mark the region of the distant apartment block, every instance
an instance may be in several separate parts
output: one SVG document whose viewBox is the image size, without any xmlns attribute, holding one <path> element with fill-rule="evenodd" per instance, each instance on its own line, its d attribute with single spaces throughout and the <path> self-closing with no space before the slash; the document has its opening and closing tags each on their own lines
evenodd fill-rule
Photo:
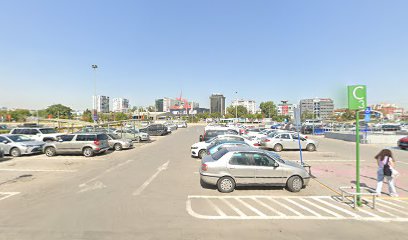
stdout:
<svg viewBox="0 0 408 240">
<path fill-rule="evenodd" d="M 309 113 L 313 114 L 314 118 L 319 119 L 326 119 L 334 114 L 334 102 L 332 99 L 326 98 L 315 98 L 313 99 L 304 99 L 300 101 L 300 108 L 301 114 L 305 113 Z"/>
<path fill-rule="evenodd" d="M 238 100 L 238 99 L 233 101 L 232 106 L 244 106 L 247 110 L 247 112 L 251 114 L 255 114 L 256 112 L 256 102 L 253 100 L 243 100 L 245 99 Z"/>
<path fill-rule="evenodd" d="M 295 106 L 297 105 L 288 103 L 288 101 L 281 101 L 281 102 L 277 107 L 277 111 L 278 115 L 285 116 L 290 116 L 290 118 L 294 119 L 294 109 L 297 107 Z"/>
<path fill-rule="evenodd" d="M 129 100 L 124 98 L 113 98 L 112 103 L 112 111 L 115 112 L 122 112 L 124 113 L 128 111 L 130 106 L 129 105 Z"/>
<path fill-rule="evenodd" d="M 95 109 L 98 111 L 96 112 L 105 113 L 109 113 L 109 97 L 107 96 L 103 96 L 99 95 L 97 96 L 93 96 L 93 109 Z"/>
<path fill-rule="evenodd" d="M 214 113 L 218 112 L 222 114 L 220 115 L 224 115 L 225 113 L 225 108 L 226 110 L 225 104 L 225 100 L 226 98 L 221 94 L 212 94 L 210 97 L 210 113 Z"/>
<path fill-rule="evenodd" d="M 382 113 L 384 117 L 390 119 L 390 120 L 394 120 L 401 119 L 401 117 L 405 115 L 404 112 L 404 108 L 399 107 L 395 104 L 381 103 L 382 104 L 378 104 L 371 106 L 372 109 L 378 111 Z"/>
</svg>

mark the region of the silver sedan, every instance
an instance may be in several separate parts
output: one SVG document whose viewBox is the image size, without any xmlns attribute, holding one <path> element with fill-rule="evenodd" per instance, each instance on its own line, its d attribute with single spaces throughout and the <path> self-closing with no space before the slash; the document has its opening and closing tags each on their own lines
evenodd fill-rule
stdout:
<svg viewBox="0 0 408 240">
<path fill-rule="evenodd" d="M 297 133 L 289 132 L 281 132 L 283 133 L 278 133 L 260 140 L 260 144 L 262 148 L 271 149 L 272 149 L 277 152 L 279 152 L 283 150 L 298 150 L 300 149 L 299 144 L 298 134 Z M 300 145 L 302 149 L 306 149 L 308 151 L 315 151 L 317 148 L 317 142 L 314 141 L 310 139 L 305 138 L 304 136 L 300 135 Z"/>
<path fill-rule="evenodd" d="M 285 186 L 289 191 L 296 192 L 307 186 L 310 179 L 310 175 L 305 168 L 298 164 L 290 161 L 282 160 L 279 155 L 271 152 L 254 148 L 237 147 L 233 148 L 223 148 L 217 152 L 202 159 L 202 165 L 200 169 L 200 182 L 203 187 L 216 185 L 219 191 L 225 193 L 232 192 L 236 186 L 242 185 Z"/>
<path fill-rule="evenodd" d="M 37 153 L 41 153 L 43 147 L 45 143 L 41 141 L 36 141 L 28 137 L 23 135 L 13 134 L 14 135 L 8 134 L 4 134 L 6 135 L 0 135 L 0 148 L 2 148 L 4 152 L 4 154 L 8 154 L 14 157 L 18 157 L 22 155 L 25 155 Z"/>
</svg>

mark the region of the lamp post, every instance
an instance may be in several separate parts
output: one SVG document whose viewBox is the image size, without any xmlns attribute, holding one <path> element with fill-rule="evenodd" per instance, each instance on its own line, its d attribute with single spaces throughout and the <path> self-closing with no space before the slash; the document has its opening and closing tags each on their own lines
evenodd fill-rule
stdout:
<svg viewBox="0 0 408 240">
<path fill-rule="evenodd" d="M 236 96 L 235 111 L 235 116 L 236 122 L 238 122 L 237 111 L 238 104 L 238 100 L 237 93 L 239 92 L 235 91 Z"/>
<path fill-rule="evenodd" d="M 95 124 L 97 120 L 97 118 L 96 120 L 97 114 L 97 104 L 96 87 L 96 69 L 99 67 L 95 64 L 94 64 L 91 66 L 94 71 L 94 88 L 93 105 L 93 117 L 92 115 L 94 122 Z"/>
</svg>

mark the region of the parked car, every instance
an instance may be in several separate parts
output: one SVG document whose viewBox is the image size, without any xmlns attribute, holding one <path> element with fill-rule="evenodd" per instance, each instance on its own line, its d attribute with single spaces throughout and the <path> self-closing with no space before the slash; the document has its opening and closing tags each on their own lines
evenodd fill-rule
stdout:
<svg viewBox="0 0 408 240">
<path fill-rule="evenodd" d="M 398 144 L 397 142 L 399 148 L 404 149 L 408 149 L 408 136 L 403 138 L 401 138 L 398 142 Z"/>
<path fill-rule="evenodd" d="M 7 125 L 0 125 L 0 130 L 7 130 L 7 128 L 8 130 Z"/>
<path fill-rule="evenodd" d="M 220 140 L 217 140 L 209 145 L 207 148 L 207 155 L 209 155 L 213 154 L 223 148 L 228 147 L 251 147 L 248 143 L 239 141 Z"/>
<path fill-rule="evenodd" d="M 32 139 L 39 141 L 48 142 L 55 141 L 57 136 L 60 135 L 54 128 L 50 128 L 30 127 L 18 127 L 20 128 L 15 128 L 10 131 L 10 134 L 14 134 L 25 135 Z"/>
<path fill-rule="evenodd" d="M 178 128 L 187 128 L 187 122 L 185 121 L 178 121 L 180 122 L 176 122 Z"/>
<path fill-rule="evenodd" d="M 399 131 L 401 130 L 401 126 L 396 124 L 385 124 L 381 126 L 381 130 L 384 131 Z"/>
<path fill-rule="evenodd" d="M 51 157 L 60 154 L 82 154 L 86 157 L 90 157 L 96 154 L 106 152 L 109 148 L 108 138 L 107 134 L 103 133 L 78 133 L 76 134 L 71 134 L 59 135 L 57 141 L 46 143 L 43 148 L 43 152 L 49 157 Z"/>
<path fill-rule="evenodd" d="M 200 182 L 203 187 L 210 185 L 217 187 L 218 191 L 225 193 L 232 192 L 236 186 L 286 186 L 289 191 L 296 192 L 307 186 L 310 179 L 310 175 L 305 168 L 298 164 L 293 162 L 281 159 L 280 156 L 271 152 L 259 149 L 243 147 L 235 147 L 231 148 L 224 148 L 211 155 L 205 156 L 202 160 L 202 164 L 199 170 L 200 174 Z"/>
<path fill-rule="evenodd" d="M 164 124 L 167 128 L 169 133 L 170 133 L 177 130 L 178 128 L 179 127 L 175 124 L 171 122 L 168 122 Z"/>
<path fill-rule="evenodd" d="M 139 129 L 123 129 L 121 130 L 119 129 L 112 132 L 118 135 L 122 138 L 125 138 L 130 139 L 133 141 L 148 141 L 150 138 L 149 134 L 141 132 Z"/>
<path fill-rule="evenodd" d="M 234 130 L 230 129 L 225 129 L 223 130 L 208 130 L 204 132 L 204 135 L 200 135 L 199 140 L 200 141 L 206 141 L 215 137 L 221 135 L 229 134 L 238 135 L 238 132 Z"/>
<path fill-rule="evenodd" d="M 19 157 L 22 155 L 27 155 L 37 153 L 41 153 L 43 149 L 43 147 L 45 143 L 41 141 L 37 141 L 30 138 L 24 135 L 20 135 L 4 134 L 5 135 L 0 135 L 0 148 L 4 150 L 4 154 L 10 155 L 14 157 Z"/>
<path fill-rule="evenodd" d="M 271 149 L 272 149 L 277 152 L 279 152 L 283 150 L 299 150 L 299 145 L 298 134 L 296 133 L 286 132 L 282 132 L 276 134 L 271 137 L 269 136 L 260 140 L 260 144 L 262 148 Z M 306 149 L 308 151 L 315 151 L 317 148 L 317 142 L 314 141 L 310 139 L 305 138 L 304 136 L 300 135 L 300 141 L 301 147 L 302 149 Z"/>
<path fill-rule="evenodd" d="M 230 134 L 227 134 L 223 135 L 219 135 L 210 139 L 206 141 L 197 142 L 191 146 L 191 156 L 201 158 L 205 156 L 207 152 L 207 147 L 209 146 L 217 141 L 233 141 L 246 142 L 248 145 L 252 146 L 257 142 L 254 142 L 247 138 L 243 136 Z"/>
<path fill-rule="evenodd" d="M 151 136 L 162 136 L 168 134 L 167 127 L 165 125 L 161 124 L 154 124 L 150 125 L 145 128 L 141 128 L 140 131 L 148 134 Z"/>
<path fill-rule="evenodd" d="M 120 151 L 123 149 L 128 149 L 133 147 L 133 143 L 131 139 L 123 138 L 122 138 L 116 134 L 112 133 L 109 133 L 107 134 L 108 138 L 109 147 L 114 150 L 116 151 Z"/>
</svg>

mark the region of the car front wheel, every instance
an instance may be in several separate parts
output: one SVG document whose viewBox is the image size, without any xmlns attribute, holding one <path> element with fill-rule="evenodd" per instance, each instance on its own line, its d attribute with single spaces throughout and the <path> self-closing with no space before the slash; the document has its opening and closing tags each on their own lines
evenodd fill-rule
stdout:
<svg viewBox="0 0 408 240">
<path fill-rule="evenodd" d="M 283 146 L 280 144 L 276 144 L 274 147 L 274 151 L 277 152 L 281 152 L 283 150 Z"/>
<path fill-rule="evenodd" d="M 200 150 L 198 154 L 198 156 L 201 160 L 206 154 L 206 150 Z"/>
<path fill-rule="evenodd" d="M 13 157 L 20 157 L 21 155 L 21 151 L 17 148 L 13 148 L 12 150 L 11 148 L 10 155 Z"/>
<path fill-rule="evenodd" d="M 121 151 L 122 149 L 122 145 L 120 143 L 116 143 L 114 146 L 115 151 Z"/>
<path fill-rule="evenodd" d="M 219 192 L 226 193 L 232 192 L 235 188 L 235 181 L 230 177 L 223 177 L 219 179 L 217 183 L 217 188 Z"/>
<path fill-rule="evenodd" d="M 303 187 L 303 181 L 301 177 L 297 176 L 293 176 L 289 178 L 287 182 L 287 189 L 291 192 L 299 192 Z"/>
<path fill-rule="evenodd" d="M 316 146 L 313 144 L 308 144 L 306 148 L 307 151 L 311 152 L 316 150 Z"/>
</svg>

